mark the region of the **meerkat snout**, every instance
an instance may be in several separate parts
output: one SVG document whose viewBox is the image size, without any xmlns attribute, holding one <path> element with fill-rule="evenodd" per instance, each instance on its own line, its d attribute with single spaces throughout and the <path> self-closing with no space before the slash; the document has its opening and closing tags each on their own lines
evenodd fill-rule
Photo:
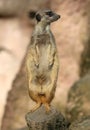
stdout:
<svg viewBox="0 0 90 130">
<path fill-rule="evenodd" d="M 42 10 L 44 11 L 41 10 L 36 13 L 36 18 L 37 22 L 45 22 L 50 24 L 51 23 L 59 19 L 61 16 L 55 13 L 51 10 Z"/>
</svg>

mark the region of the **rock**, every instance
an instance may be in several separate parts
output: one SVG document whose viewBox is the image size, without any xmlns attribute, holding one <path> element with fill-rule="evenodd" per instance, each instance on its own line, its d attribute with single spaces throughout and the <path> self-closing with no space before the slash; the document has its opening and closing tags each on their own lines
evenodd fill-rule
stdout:
<svg viewBox="0 0 90 130">
<path fill-rule="evenodd" d="M 70 90 L 68 96 L 67 106 L 66 110 L 66 114 L 68 118 L 70 121 L 74 121 L 85 116 L 86 116 L 90 115 L 90 75 L 88 75 L 82 78 L 73 85 Z"/>
<path fill-rule="evenodd" d="M 1 123 L 2 117 L 4 113 L 6 101 L 7 99 L 7 95 L 12 86 L 13 82 L 13 81 L 16 77 L 17 72 L 18 73 L 21 66 L 21 64 L 27 49 L 27 47 L 30 41 L 30 38 L 33 26 L 32 27 L 33 21 L 31 20 L 32 16 L 31 15 L 36 11 L 41 8 L 45 8 L 49 7 L 49 5 L 48 0 L 42 1 L 43 0 L 38 0 L 38 2 L 33 0 L 20 0 L 16 1 L 12 0 L 0 0 L 0 38 L 0 76 L 0 89 L 2 93 L 1 92 L 0 101 L 0 126 L 1 128 Z M 9 16 L 18 15 L 19 11 L 18 13 L 19 9 L 24 7 L 23 6 L 25 3 L 25 7 L 27 10 L 27 5 L 26 7 L 27 3 L 29 7 L 29 14 L 27 14 L 31 17 L 27 17 L 27 15 L 24 15 L 23 12 L 17 17 L 7 17 Z M 28 2 L 26 1 L 28 1 L 33 4 L 28 4 Z M 2 48 L 4 48 L 5 49 L 1 51 Z M 35 20 L 34 23 L 35 25 Z M 9 7 L 10 5 L 10 9 Z M 18 10 L 17 8 L 18 6 Z M 8 33 L 5 33 L 6 32 Z"/>
<path fill-rule="evenodd" d="M 10 130 L 17 129 L 21 128 L 26 125 L 25 119 L 24 118 L 25 114 L 29 111 L 32 106 L 33 108 L 33 103 L 29 97 L 28 91 L 27 90 L 25 70 L 25 66 L 24 63 L 23 63 L 21 68 L 17 76 L 15 77 L 18 77 L 14 80 L 13 85 L 13 87 L 11 91 L 10 91 L 8 95 L 9 95 L 7 100 L 8 102 L 6 106 L 4 116 L 2 121 L 2 125 L 1 129 L 4 130 Z"/>
<path fill-rule="evenodd" d="M 27 113 L 25 117 L 26 117 L 26 121 L 28 126 L 30 130 L 66 130 L 67 128 L 67 124 L 65 119 L 62 114 L 57 111 L 52 107 L 51 106 L 51 111 L 47 113 L 46 112 L 45 108 L 46 107 L 42 106 L 34 112 L 32 113 L 28 112 L 30 113 Z"/>
<path fill-rule="evenodd" d="M 69 130 L 90 130 L 90 117 L 85 118 L 74 122 L 73 122 L 69 128 Z"/>
<path fill-rule="evenodd" d="M 82 77 L 86 75 L 88 74 L 86 73 L 90 74 L 90 14 L 88 14 L 88 20 L 87 18 L 88 28 L 88 35 L 87 33 L 88 38 L 85 45 L 83 46 L 85 46 L 84 49 L 84 50 L 81 57 L 81 60 L 80 69 L 81 67 L 80 72 L 80 76 Z M 87 11 L 90 12 L 90 1 L 88 1 Z"/>
<path fill-rule="evenodd" d="M 90 4 L 88 0 L 84 1 L 85 0 L 82 0 L 82 2 L 79 0 L 69 0 L 65 1 L 61 0 L 62 1 L 54 0 L 51 3 L 51 8 L 61 15 L 61 19 L 57 21 L 57 23 L 52 25 L 52 29 L 55 35 L 56 43 L 57 43 L 57 47 L 59 54 L 60 67 L 58 83 L 57 84 L 58 86 L 56 90 L 55 106 L 56 104 L 57 106 L 57 108 L 64 110 L 66 103 L 68 91 L 75 81 L 76 81 L 80 78 L 80 74 L 82 55 L 87 47 L 84 47 L 88 44 L 89 36 L 89 26 L 88 19 L 90 15 L 89 11 L 86 9 L 90 8 Z M 63 105 L 63 109 L 61 108 Z M 88 52 L 90 52 L 89 50 Z M 62 98 L 60 98 L 61 96 Z M 62 101 L 63 98 L 63 102 Z M 57 101 L 57 104 L 56 103 Z"/>
<path fill-rule="evenodd" d="M 21 62 L 22 62 L 24 56 L 27 49 L 28 44 L 30 40 L 30 36 L 32 31 L 32 25 L 28 24 L 29 21 L 25 20 L 27 19 L 13 18 L 4 18 L 0 19 L 0 48 L 2 47 L 5 49 L 0 52 L 0 92 L 1 90 L 0 97 L 0 126 L 1 128 L 1 123 L 2 117 L 4 113 L 7 97 L 9 90 L 11 90 L 12 86 L 12 83 L 16 76 L 21 66 Z M 4 33 L 7 32 L 9 33 Z"/>
<path fill-rule="evenodd" d="M 16 1 L 12 0 L 0 0 L 0 16 L 3 16 L 1 17 L 6 16 L 14 16 L 25 13 L 31 11 L 37 11 L 39 9 L 47 7 L 45 6 L 48 5 L 49 5 L 48 0 L 43 0 L 45 1 L 39 0 L 35 1 L 37 0 L 14 0 Z"/>
</svg>

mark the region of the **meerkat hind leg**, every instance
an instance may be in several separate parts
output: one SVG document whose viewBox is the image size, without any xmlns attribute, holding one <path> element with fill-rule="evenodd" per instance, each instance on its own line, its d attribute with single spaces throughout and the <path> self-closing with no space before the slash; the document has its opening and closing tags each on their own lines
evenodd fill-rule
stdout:
<svg viewBox="0 0 90 130">
<path fill-rule="evenodd" d="M 51 111 L 50 104 L 46 103 L 44 103 L 44 104 L 46 108 L 46 113 L 49 113 Z"/>
<path fill-rule="evenodd" d="M 50 105 L 47 101 L 46 97 L 44 96 L 41 97 L 42 105 L 43 103 L 46 109 L 46 113 L 50 112 L 51 108 L 50 109 Z"/>
<path fill-rule="evenodd" d="M 36 104 L 37 105 L 33 107 L 30 111 L 30 112 L 34 112 L 35 111 L 41 106 L 41 102 L 39 102 Z"/>
</svg>

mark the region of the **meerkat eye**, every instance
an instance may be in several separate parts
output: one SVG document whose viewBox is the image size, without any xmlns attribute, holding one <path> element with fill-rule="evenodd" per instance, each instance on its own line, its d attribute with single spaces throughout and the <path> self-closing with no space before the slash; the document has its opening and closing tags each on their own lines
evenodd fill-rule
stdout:
<svg viewBox="0 0 90 130">
<path fill-rule="evenodd" d="M 38 22 L 41 21 L 41 15 L 40 14 L 36 14 L 36 19 Z"/>
<path fill-rule="evenodd" d="M 51 12 L 46 12 L 46 16 L 47 15 L 51 17 L 53 16 L 53 12 L 49 11 Z"/>
</svg>

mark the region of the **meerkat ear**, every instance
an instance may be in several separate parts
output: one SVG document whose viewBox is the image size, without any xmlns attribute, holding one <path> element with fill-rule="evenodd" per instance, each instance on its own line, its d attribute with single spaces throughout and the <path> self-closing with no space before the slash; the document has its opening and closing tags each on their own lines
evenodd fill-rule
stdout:
<svg viewBox="0 0 90 130">
<path fill-rule="evenodd" d="M 35 11 L 32 11 L 28 12 L 28 17 L 32 19 L 34 19 L 36 14 L 36 12 Z"/>
<path fill-rule="evenodd" d="M 38 22 L 41 21 L 41 15 L 40 14 L 36 14 L 36 19 Z"/>
</svg>

